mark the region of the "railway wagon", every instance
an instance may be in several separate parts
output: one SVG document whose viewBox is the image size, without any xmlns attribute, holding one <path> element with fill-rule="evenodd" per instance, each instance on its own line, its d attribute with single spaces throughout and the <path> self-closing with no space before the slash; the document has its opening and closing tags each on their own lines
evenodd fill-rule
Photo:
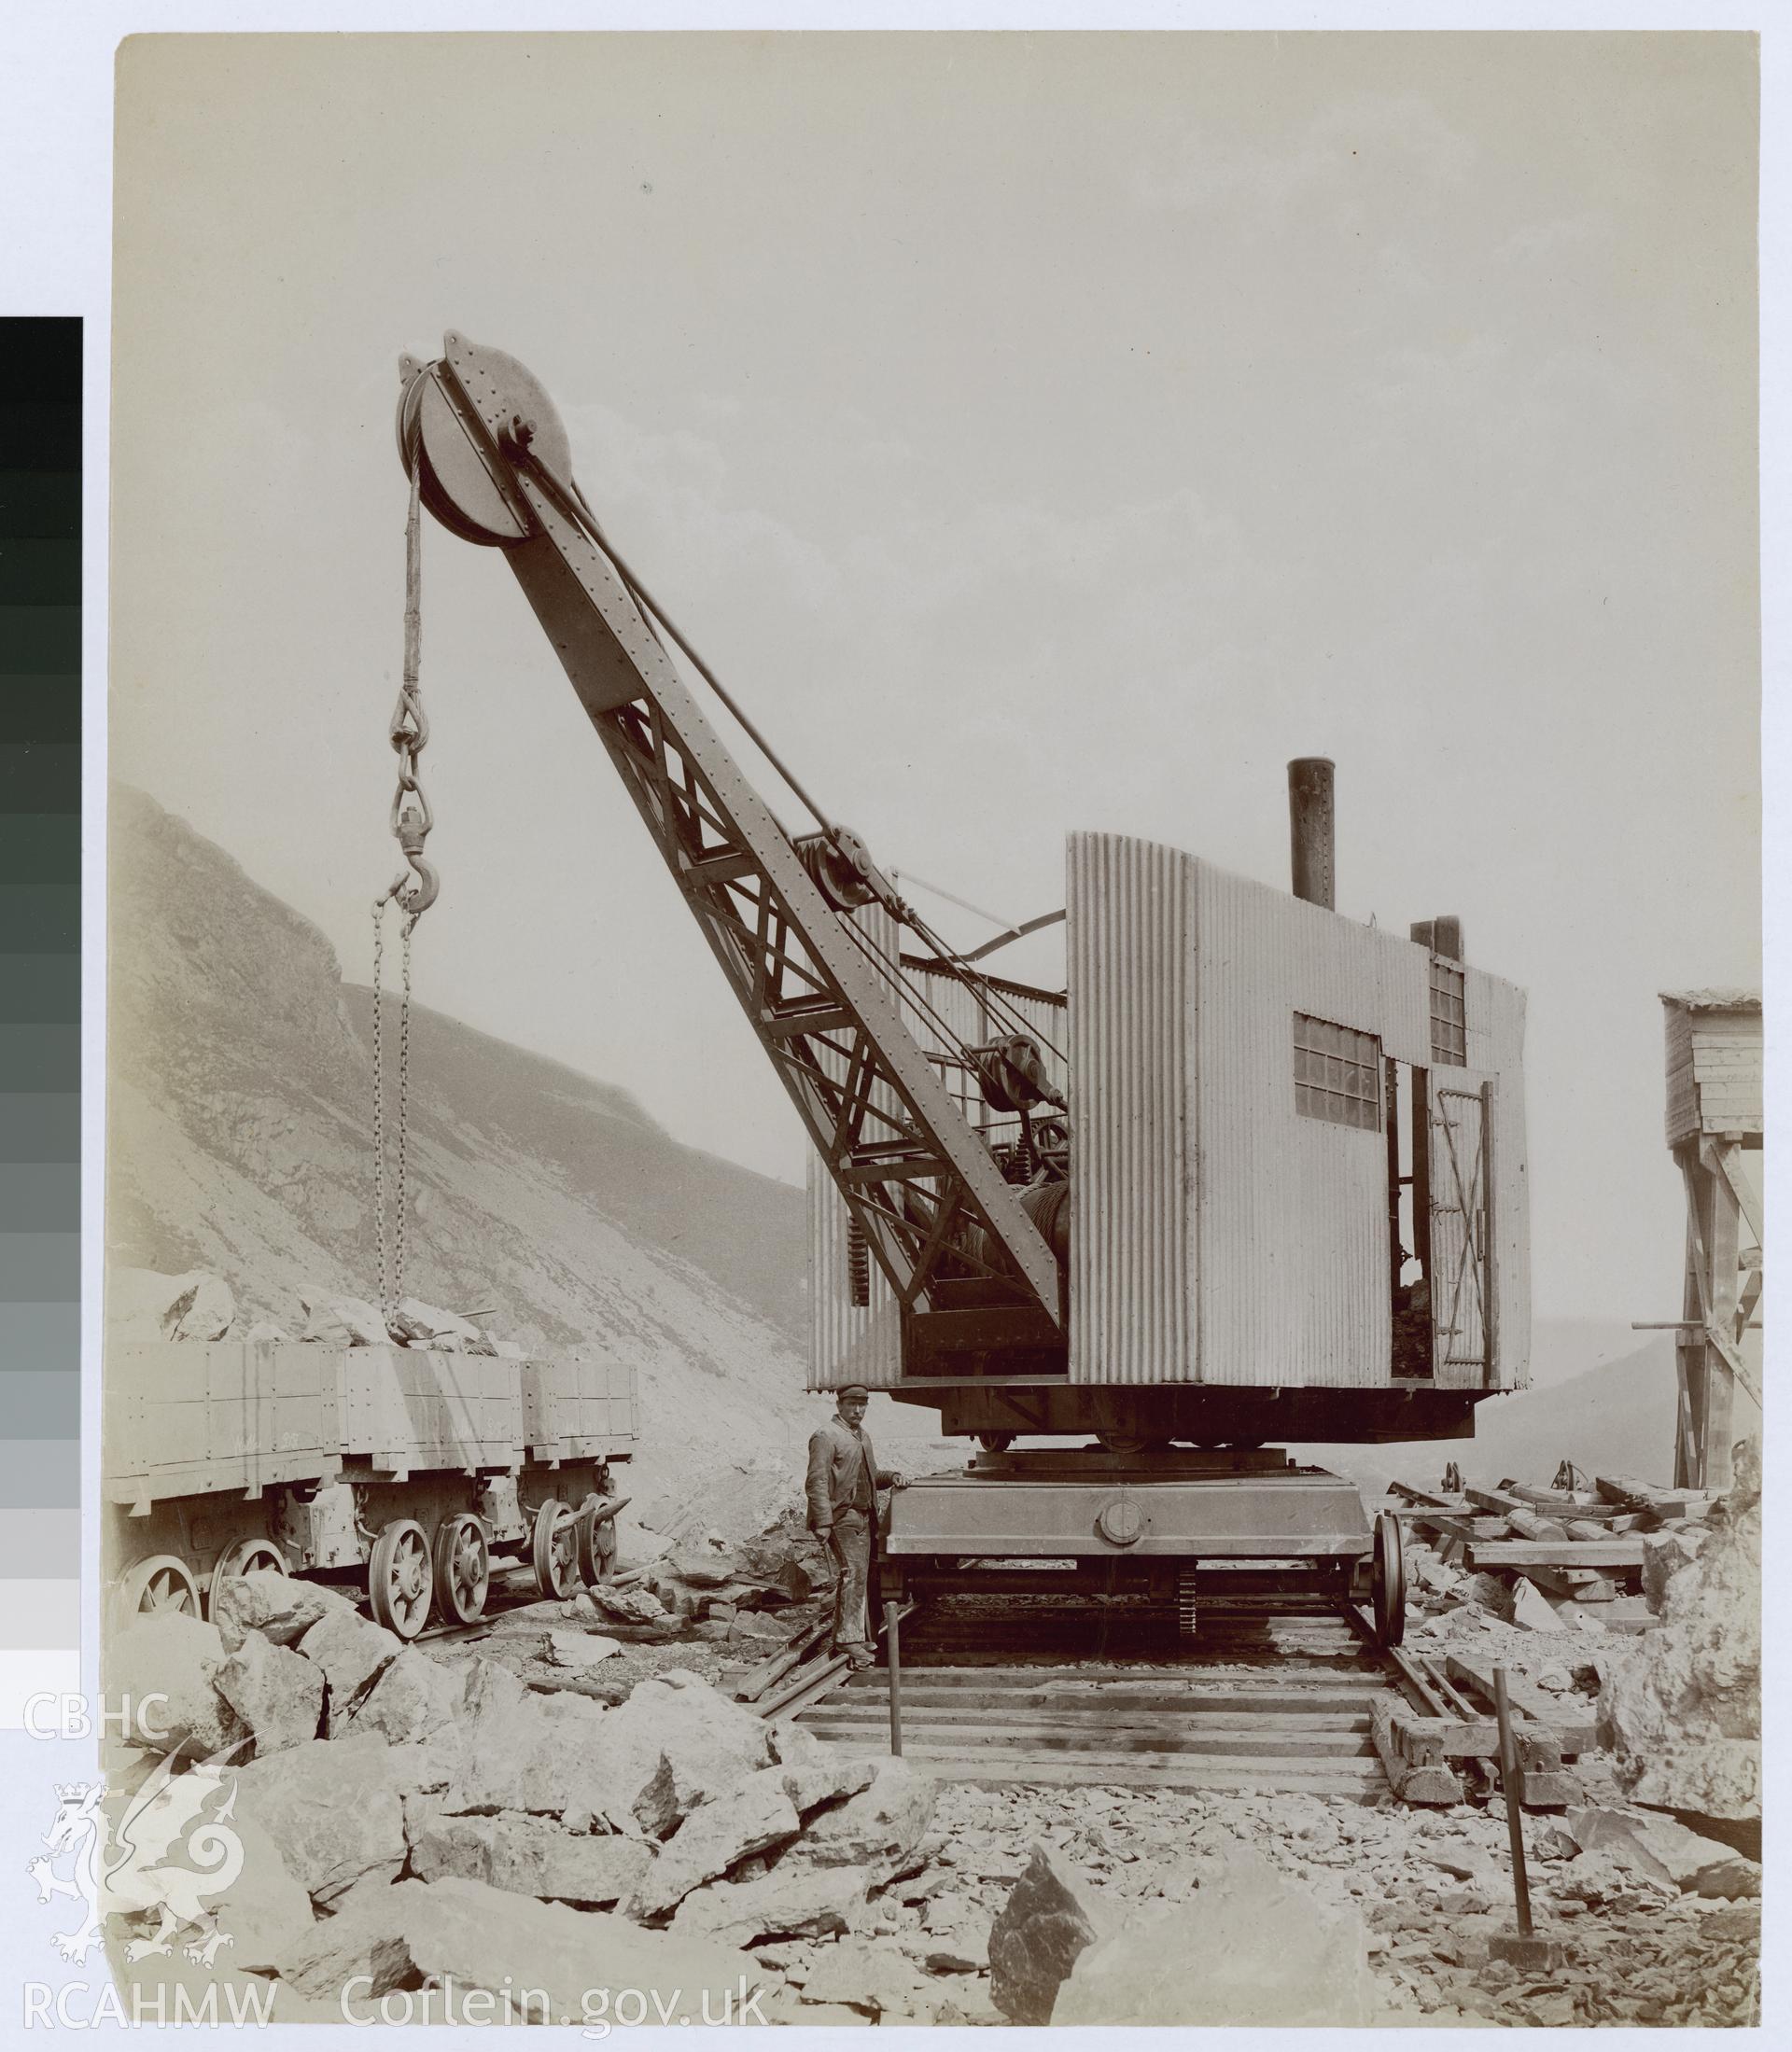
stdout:
<svg viewBox="0 0 1792 2052">
<path fill-rule="evenodd" d="M 431 1617 L 466 1624 L 482 1613 L 497 1563 L 526 1563 L 544 1597 L 598 1578 L 614 1549 L 613 1465 L 631 1459 L 638 1430 L 634 1367 L 580 1352 L 528 1358 L 398 1346 L 258 1341 L 121 1341 L 108 1349 L 105 1392 L 105 1567 L 115 1622 L 161 1609 L 208 1616 L 223 1580 L 256 1568 L 365 1584 L 374 1618 L 405 1639 L 415 1638 Z"/>
</svg>

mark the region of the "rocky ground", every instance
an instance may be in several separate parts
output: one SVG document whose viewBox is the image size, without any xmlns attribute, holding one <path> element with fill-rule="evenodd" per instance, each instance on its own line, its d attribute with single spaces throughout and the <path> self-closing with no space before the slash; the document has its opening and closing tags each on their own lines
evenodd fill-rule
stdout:
<svg viewBox="0 0 1792 2052">
<path fill-rule="evenodd" d="M 183 1786 L 239 1836 L 238 1871 L 202 1890 L 203 1915 L 173 1927 L 124 1891 L 109 1933 L 118 1970 L 128 1978 L 251 1978 L 275 1993 L 277 2017 L 341 2020 L 344 1989 L 364 2008 L 385 1997 L 419 2021 L 446 1986 L 495 2001 L 527 1987 L 574 2020 L 629 1988 L 751 2005 L 751 2016 L 787 2023 L 1219 2022 L 1745 2024 L 1758 2019 L 1759 1868 L 1729 1849 L 1625 1798 L 1622 1754 L 1593 1764 L 1584 1805 L 1524 1820 L 1535 1924 L 1555 1948 L 1547 1961 L 1519 1967 L 1498 1956 L 1515 1913 L 1503 1808 L 1432 1811 L 1274 1793 L 1221 1795 L 1130 1789 L 938 1786 L 898 1762 L 850 1761 L 789 1724 L 766 1722 L 721 1690 L 740 1672 L 739 1617 L 677 1616 L 680 1584 L 661 1570 L 662 1620 L 643 1625 L 602 1613 L 589 1597 L 511 1611 L 481 1636 L 403 1647 L 331 1591 L 260 1573 L 232 1584 L 217 1626 L 180 1617 L 144 1620 L 114 1645 L 121 1682 L 169 1697 L 162 1721 L 199 1761 L 171 1783 L 147 1748 L 114 1777 L 115 1837 L 159 1843 L 155 1820 Z M 746 1562 L 703 1542 L 684 1564 L 737 1590 Z"/>
</svg>

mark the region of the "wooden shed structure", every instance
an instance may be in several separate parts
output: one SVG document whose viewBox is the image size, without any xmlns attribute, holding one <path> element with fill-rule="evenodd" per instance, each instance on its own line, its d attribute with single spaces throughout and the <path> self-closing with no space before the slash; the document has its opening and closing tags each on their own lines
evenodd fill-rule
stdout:
<svg viewBox="0 0 1792 2052">
<path fill-rule="evenodd" d="M 1674 1466 L 1674 1486 L 1720 1489 L 1729 1486 L 1734 1442 L 1761 1429 L 1760 1307 L 1763 1277 L 1763 1213 L 1759 1187 L 1747 1157 L 1760 1154 L 1764 1134 L 1764 1046 L 1761 998 L 1757 993 L 1734 988 L 1663 992 L 1666 1044 L 1666 1139 L 1682 1177 L 1687 1201 L 1686 1270 L 1682 1319 L 1675 1322 L 1678 1394 Z"/>
</svg>

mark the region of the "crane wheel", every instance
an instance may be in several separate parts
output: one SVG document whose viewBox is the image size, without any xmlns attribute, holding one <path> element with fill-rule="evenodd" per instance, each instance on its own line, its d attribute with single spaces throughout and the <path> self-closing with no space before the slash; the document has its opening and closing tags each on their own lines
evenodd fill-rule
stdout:
<svg viewBox="0 0 1792 2052">
<path fill-rule="evenodd" d="M 1394 1648 L 1403 1641 L 1406 1626 L 1407 1599 L 1403 1535 L 1399 1519 L 1393 1514 L 1384 1511 L 1379 1515 L 1375 1523 L 1371 1573 L 1371 1594 L 1378 1639 L 1382 1645 Z"/>
</svg>

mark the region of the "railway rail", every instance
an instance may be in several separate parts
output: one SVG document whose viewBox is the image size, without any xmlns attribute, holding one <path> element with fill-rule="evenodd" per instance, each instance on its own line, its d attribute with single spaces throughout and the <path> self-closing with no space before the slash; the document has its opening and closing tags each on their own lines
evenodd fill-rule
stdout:
<svg viewBox="0 0 1792 2052">
<path fill-rule="evenodd" d="M 926 1607 L 902 1631 L 901 1700 L 903 1755 L 932 1776 L 980 1785 L 1089 1783 L 1235 1793 L 1301 1792 L 1373 1803 L 1389 1788 L 1371 1734 L 1371 1706 L 1379 1697 L 1404 1700 L 1398 1677 L 1357 1608 L 1308 1592 L 1252 1592 L 1206 1599 L 1197 1640 L 1180 1639 L 1173 1617 L 1142 1603 L 1055 1603 L 1047 1598 L 947 1598 Z M 856 1754 L 881 1755 L 889 1751 L 889 1677 L 884 1668 L 842 1677 L 794 1710 L 796 1720 L 826 1742 Z"/>
</svg>

